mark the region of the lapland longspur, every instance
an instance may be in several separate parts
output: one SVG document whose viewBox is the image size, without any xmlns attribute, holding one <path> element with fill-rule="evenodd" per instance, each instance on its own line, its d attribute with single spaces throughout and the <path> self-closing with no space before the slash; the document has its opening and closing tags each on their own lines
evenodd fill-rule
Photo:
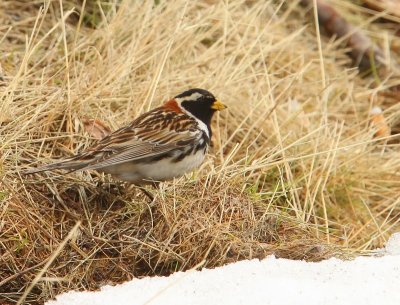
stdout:
<svg viewBox="0 0 400 305">
<path fill-rule="evenodd" d="M 209 146 L 212 134 L 210 125 L 213 114 L 217 111 L 222 110 L 227 107 L 206 90 L 196 88 L 184 92 L 167 101 L 161 106 L 141 115 L 128 125 L 117 130 L 101 140 L 97 144 L 73 157 L 59 162 L 28 170 L 27 174 L 56 169 L 77 170 L 95 170 L 110 174 L 119 179 L 140 185 L 169 180 L 182 175 L 198 167 L 203 161 Z"/>
</svg>

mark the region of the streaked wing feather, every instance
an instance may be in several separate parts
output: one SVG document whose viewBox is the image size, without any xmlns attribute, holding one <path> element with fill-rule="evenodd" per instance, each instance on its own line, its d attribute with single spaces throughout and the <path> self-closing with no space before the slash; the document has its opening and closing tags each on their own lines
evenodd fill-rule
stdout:
<svg viewBox="0 0 400 305">
<path fill-rule="evenodd" d="M 103 148 L 102 151 L 106 150 L 108 153 L 103 154 L 101 158 L 98 159 L 93 163 L 85 167 L 85 169 L 90 170 L 100 169 L 106 167 L 126 162 L 139 160 L 163 154 L 184 146 L 191 142 L 196 142 L 200 140 L 202 136 L 202 132 L 200 131 L 187 130 L 179 132 L 174 130 L 164 129 L 145 133 L 137 132 L 138 135 L 124 142 L 114 143 L 112 138 L 109 139 L 108 145 L 102 144 Z"/>
<path fill-rule="evenodd" d="M 105 159 L 97 163 L 88 166 L 84 169 L 90 170 L 94 170 L 114 165 L 126 162 L 138 160 L 144 158 L 152 157 L 164 152 L 169 151 L 169 149 L 165 151 L 165 144 L 164 147 L 160 147 L 157 149 L 152 149 L 151 151 L 147 150 L 135 150 L 129 149 L 115 154 L 111 157 Z M 160 149 L 164 148 L 164 150 Z"/>
</svg>

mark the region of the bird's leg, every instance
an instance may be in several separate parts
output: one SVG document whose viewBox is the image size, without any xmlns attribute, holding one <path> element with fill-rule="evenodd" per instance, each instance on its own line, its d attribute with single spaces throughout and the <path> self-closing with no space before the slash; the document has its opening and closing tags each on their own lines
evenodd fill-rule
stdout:
<svg viewBox="0 0 400 305">
<path fill-rule="evenodd" d="M 152 181 L 151 183 L 152 187 L 156 188 L 154 189 L 159 189 L 160 185 L 160 182 L 156 181 Z"/>
<path fill-rule="evenodd" d="M 153 203 L 155 198 L 154 195 L 143 186 L 137 184 L 129 183 L 129 185 L 133 186 L 139 189 L 144 195 L 150 199 L 151 203 Z M 152 181 L 149 184 L 155 188 L 159 188 L 160 182 Z"/>
<path fill-rule="evenodd" d="M 154 195 L 152 194 L 143 187 L 141 186 L 137 186 L 150 200 L 152 203 L 154 200 Z"/>
<path fill-rule="evenodd" d="M 151 201 L 153 204 L 155 198 L 153 194 L 144 187 L 139 185 L 140 186 L 137 186 Z M 153 188 L 158 189 L 159 189 L 160 183 L 159 181 L 150 181 L 150 183 L 149 183 Z"/>
</svg>

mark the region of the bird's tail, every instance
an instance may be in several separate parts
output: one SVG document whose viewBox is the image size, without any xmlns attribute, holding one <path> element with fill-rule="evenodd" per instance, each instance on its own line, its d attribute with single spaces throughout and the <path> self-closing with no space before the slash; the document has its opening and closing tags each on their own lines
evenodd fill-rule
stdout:
<svg viewBox="0 0 400 305">
<path fill-rule="evenodd" d="M 71 170 L 72 171 L 79 170 L 87 166 L 89 162 L 85 162 L 74 157 L 74 158 L 69 159 L 54 163 L 27 170 L 22 172 L 22 174 L 30 174 L 37 173 L 45 171 L 49 171 L 59 169 Z"/>
</svg>

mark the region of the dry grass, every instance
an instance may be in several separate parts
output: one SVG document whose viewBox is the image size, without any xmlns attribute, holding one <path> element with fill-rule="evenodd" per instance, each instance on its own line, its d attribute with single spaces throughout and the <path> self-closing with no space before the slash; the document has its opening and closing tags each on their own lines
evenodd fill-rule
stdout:
<svg viewBox="0 0 400 305">
<path fill-rule="evenodd" d="M 399 84 L 398 74 L 388 70 L 384 74 L 360 78 L 338 43 L 323 38 L 320 51 L 313 23 L 295 1 L 143 1 L 51 1 L 40 11 L 41 1 L 4 1 L 0 3 L 0 44 L 2 76 L 0 83 L 1 180 L 0 189 L 0 304 L 17 302 L 35 277 L 33 289 L 27 294 L 27 303 L 37 304 L 69 289 L 95 289 L 106 283 L 119 283 L 130 278 L 148 275 L 165 275 L 197 266 L 212 267 L 247 258 L 261 258 L 273 253 L 278 256 L 299 259 L 317 260 L 336 255 L 349 256 L 354 253 L 382 246 L 389 234 L 399 229 L 400 201 L 400 148 L 396 134 L 386 141 L 374 139 L 368 112 L 374 105 L 383 105 L 389 124 L 394 126 L 400 122 L 400 108 L 393 99 L 377 97 L 382 92 Z M 94 172 L 75 173 L 63 176 L 58 172 L 25 177 L 20 174 L 21 170 L 78 152 L 91 144 L 93 140 L 83 131 L 83 116 L 100 119 L 114 129 L 172 96 L 191 87 L 203 87 L 213 92 L 230 107 L 214 121 L 214 146 L 206 162 L 194 173 L 162 185 L 153 204 L 138 191 L 108 177 Z M 352 10 L 366 29 L 383 31 L 381 26 L 371 24 L 372 17 L 363 9 L 343 1 L 336 1 L 339 9 Z M 387 53 L 391 44 L 399 45 L 399 39 L 388 26 L 383 35 L 372 35 Z M 79 230 L 72 229 L 80 221 Z M 386 58 L 393 62 L 399 58 Z"/>
</svg>

